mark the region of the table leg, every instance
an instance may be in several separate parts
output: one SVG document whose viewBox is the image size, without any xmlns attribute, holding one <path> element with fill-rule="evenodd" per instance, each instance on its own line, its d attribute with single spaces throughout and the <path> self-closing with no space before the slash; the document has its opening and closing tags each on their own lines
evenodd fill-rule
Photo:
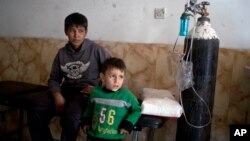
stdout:
<svg viewBox="0 0 250 141">
<path fill-rule="evenodd" d="M 24 112 L 24 110 L 23 109 L 19 109 L 19 116 L 18 129 L 18 141 L 22 141 L 23 127 Z"/>
</svg>

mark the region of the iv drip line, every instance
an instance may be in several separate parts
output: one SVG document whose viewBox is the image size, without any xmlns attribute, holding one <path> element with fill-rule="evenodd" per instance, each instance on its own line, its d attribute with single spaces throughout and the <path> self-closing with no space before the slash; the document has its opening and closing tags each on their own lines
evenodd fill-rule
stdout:
<svg viewBox="0 0 250 141">
<path fill-rule="evenodd" d="M 211 114 L 209 108 L 207 104 L 202 97 L 201 98 L 193 86 L 192 89 L 198 97 L 205 105 L 206 109 L 208 109 L 209 119 L 209 120 L 206 124 L 198 126 L 197 125 L 193 125 L 193 124 L 189 122 L 186 116 L 185 111 L 183 106 L 183 102 L 181 94 L 180 95 L 180 99 L 181 105 L 183 108 L 183 112 L 185 120 L 189 126 L 196 128 L 202 128 L 208 126 L 211 122 Z"/>
</svg>

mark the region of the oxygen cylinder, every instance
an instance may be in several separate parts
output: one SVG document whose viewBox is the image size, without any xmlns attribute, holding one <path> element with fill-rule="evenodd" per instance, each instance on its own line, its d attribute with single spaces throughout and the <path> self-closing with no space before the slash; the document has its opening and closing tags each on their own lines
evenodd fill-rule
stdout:
<svg viewBox="0 0 250 141">
<path fill-rule="evenodd" d="M 209 111 L 212 116 L 213 108 L 215 90 L 218 59 L 219 45 L 219 40 L 214 29 L 211 26 L 209 18 L 205 16 L 201 16 L 197 22 L 197 26 L 190 31 L 186 37 L 184 43 L 184 52 L 191 49 L 190 58 L 187 57 L 187 54 L 184 58 L 184 60 L 191 60 L 193 63 L 193 79 L 194 83 L 193 88 L 189 88 L 181 92 L 183 102 L 183 106 L 185 113 L 186 118 L 191 124 L 196 126 L 200 126 L 199 128 L 189 125 L 186 121 L 183 114 L 178 120 L 176 139 L 176 141 L 210 141 L 211 123 L 205 126 L 201 126 L 209 122 L 210 118 Z M 199 97 L 195 94 L 194 88 L 199 96 Z M 194 45 L 191 47 L 191 41 Z M 208 108 L 206 107 L 205 103 L 207 104 Z M 204 101 L 200 100 L 201 97 Z"/>
</svg>

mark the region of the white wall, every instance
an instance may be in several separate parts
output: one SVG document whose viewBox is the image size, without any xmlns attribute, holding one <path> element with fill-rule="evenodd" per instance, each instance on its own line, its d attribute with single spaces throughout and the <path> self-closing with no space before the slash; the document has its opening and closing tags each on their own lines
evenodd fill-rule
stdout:
<svg viewBox="0 0 250 141">
<path fill-rule="evenodd" d="M 67 39 L 63 31 L 64 19 L 67 15 L 73 12 L 80 12 L 86 15 L 89 20 L 89 30 L 88 37 L 95 40 L 102 39 L 100 40 L 145 43 L 161 43 L 174 44 L 179 31 L 179 19 L 184 8 L 184 4 L 189 0 L 0 0 L 0 37 L 34 37 L 57 38 Z M 228 48 L 250 48 L 250 25 L 249 10 L 250 0 L 206 0 L 211 3 L 207 10 L 209 11 L 212 26 L 216 31 L 220 39 L 220 46 Z M 167 8 L 167 14 L 165 19 L 154 19 L 153 12 L 155 8 L 161 8 L 163 7 Z M 177 44 L 183 44 L 183 37 L 181 37 Z M 190 30 L 193 25 L 191 21 L 190 26 Z"/>
</svg>

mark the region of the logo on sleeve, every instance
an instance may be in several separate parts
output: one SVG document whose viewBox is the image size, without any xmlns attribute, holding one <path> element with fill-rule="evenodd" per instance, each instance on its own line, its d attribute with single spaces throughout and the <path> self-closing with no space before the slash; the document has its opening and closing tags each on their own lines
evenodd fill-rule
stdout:
<svg viewBox="0 0 250 141">
<path fill-rule="evenodd" d="M 62 71 L 66 73 L 67 73 L 67 77 L 73 79 L 78 79 L 82 77 L 82 73 L 86 71 L 88 68 L 90 64 L 90 62 L 87 62 L 85 65 L 84 63 L 80 61 L 75 61 L 77 62 L 72 62 L 68 63 L 63 66 L 61 66 Z"/>
</svg>

